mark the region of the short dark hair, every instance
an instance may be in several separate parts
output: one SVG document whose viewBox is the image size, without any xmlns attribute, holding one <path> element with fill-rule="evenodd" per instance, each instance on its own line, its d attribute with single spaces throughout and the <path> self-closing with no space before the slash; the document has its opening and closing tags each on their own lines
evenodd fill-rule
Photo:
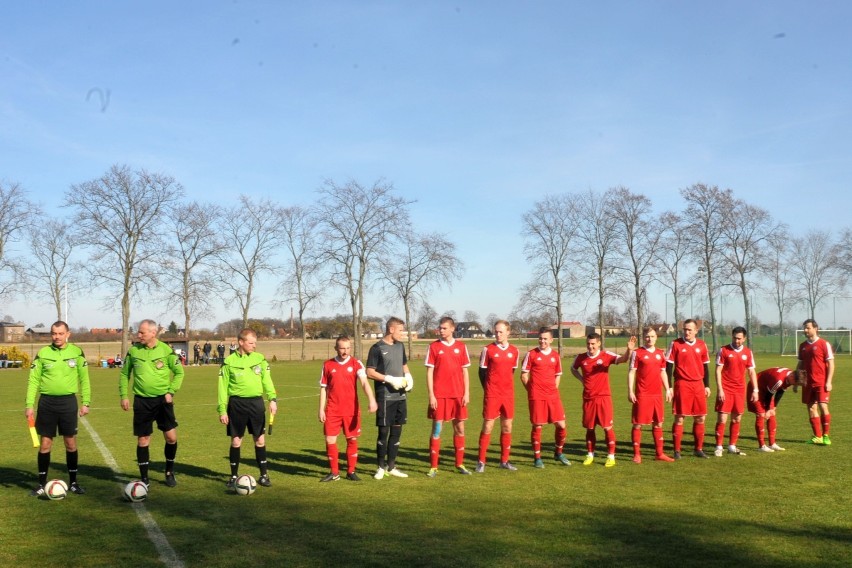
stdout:
<svg viewBox="0 0 852 568">
<path fill-rule="evenodd" d="M 456 327 L 455 322 L 453 318 L 449 316 L 443 316 L 439 321 L 439 325 L 447 323 L 451 324 L 454 328 Z"/>
<path fill-rule="evenodd" d="M 390 333 L 391 328 L 400 325 L 405 325 L 405 322 L 401 319 L 397 317 L 390 317 L 386 323 L 385 332 L 386 335 Z"/>
<path fill-rule="evenodd" d="M 593 332 L 586 335 L 587 340 L 593 339 L 602 340 L 602 336 L 598 333 L 597 332 Z"/>
<path fill-rule="evenodd" d="M 50 328 L 51 330 L 55 327 L 64 327 L 66 331 L 70 331 L 70 329 L 68 325 L 65 321 L 59 320 L 58 320 L 52 324 Z"/>
<path fill-rule="evenodd" d="M 731 332 L 733 336 L 738 334 L 741 333 L 747 338 L 748 334 L 746 330 L 743 326 L 738 326 L 733 328 Z"/>
<path fill-rule="evenodd" d="M 819 326 L 815 319 L 811 318 L 807 319 L 803 322 L 803 328 L 809 324 L 809 323 L 815 328 L 819 329 Z"/>
<path fill-rule="evenodd" d="M 538 334 L 540 335 L 544 333 L 550 334 L 552 338 L 553 336 L 553 330 L 549 327 L 544 326 L 539 329 Z"/>
</svg>

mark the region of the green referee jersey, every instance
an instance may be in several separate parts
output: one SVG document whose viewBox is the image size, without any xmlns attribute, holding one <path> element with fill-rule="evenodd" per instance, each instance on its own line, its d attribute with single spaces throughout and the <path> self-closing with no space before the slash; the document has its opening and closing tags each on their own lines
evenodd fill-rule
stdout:
<svg viewBox="0 0 852 568">
<path fill-rule="evenodd" d="M 34 407 L 36 395 L 41 394 L 56 396 L 74 394 L 78 393 L 78 382 L 81 389 L 82 405 L 89 406 L 91 399 L 91 390 L 87 363 L 83 351 L 77 346 L 67 342 L 61 349 L 51 345 L 41 348 L 32 364 L 29 376 L 26 400 L 26 408 L 30 409 Z"/>
<path fill-rule="evenodd" d="M 244 355 L 238 351 L 226 357 L 219 371 L 218 402 L 217 411 L 219 416 L 226 414 L 229 396 L 250 398 L 265 394 L 268 400 L 276 398 L 276 391 L 271 376 L 269 365 L 264 356 L 256 352 Z"/>
<path fill-rule="evenodd" d="M 119 380 L 119 393 L 122 400 L 128 398 L 128 384 L 132 374 L 133 380 L 133 391 L 134 395 L 145 397 L 153 397 L 176 393 L 181 386 L 184 376 L 184 370 L 181 364 L 180 359 L 169 345 L 158 340 L 155 346 L 150 348 L 141 343 L 134 343 L 130 348 L 124 360 Z"/>
</svg>

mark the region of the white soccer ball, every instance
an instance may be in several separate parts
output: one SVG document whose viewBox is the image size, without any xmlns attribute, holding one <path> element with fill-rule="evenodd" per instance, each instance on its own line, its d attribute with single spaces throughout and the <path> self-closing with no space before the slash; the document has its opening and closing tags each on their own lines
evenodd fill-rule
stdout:
<svg viewBox="0 0 852 568">
<path fill-rule="evenodd" d="M 148 494 L 148 487 L 141 481 L 135 480 L 126 484 L 124 488 L 124 498 L 128 501 L 135 503 L 146 501 Z"/>
<path fill-rule="evenodd" d="M 61 500 L 65 498 L 67 494 L 68 488 L 67 484 L 63 481 L 58 479 L 54 479 L 47 482 L 44 488 L 46 497 L 51 500 Z"/>
<path fill-rule="evenodd" d="M 239 495 L 250 495 L 255 492 L 257 485 L 255 478 L 250 475 L 242 475 L 236 480 L 235 487 L 235 492 Z"/>
</svg>

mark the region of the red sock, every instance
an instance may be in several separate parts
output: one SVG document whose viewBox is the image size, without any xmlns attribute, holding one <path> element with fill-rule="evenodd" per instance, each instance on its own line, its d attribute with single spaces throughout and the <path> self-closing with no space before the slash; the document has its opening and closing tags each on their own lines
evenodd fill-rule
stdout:
<svg viewBox="0 0 852 568">
<path fill-rule="evenodd" d="M 680 424 L 673 424 L 672 430 L 674 451 L 678 452 L 682 451 L 681 450 L 682 441 L 684 428 L 682 423 Z"/>
<path fill-rule="evenodd" d="M 440 450 L 441 442 L 440 438 L 430 437 L 430 467 L 434 469 L 438 467 L 439 460 L 440 456 Z"/>
<path fill-rule="evenodd" d="M 768 417 L 769 442 L 770 445 L 774 445 L 776 442 L 776 437 L 777 423 L 775 415 Z M 761 440 L 763 437 L 761 431 Z"/>
<path fill-rule="evenodd" d="M 479 462 L 485 463 L 486 459 L 488 446 L 490 445 L 490 433 L 480 433 L 479 439 L 478 458 Z"/>
<path fill-rule="evenodd" d="M 331 473 L 337 475 L 339 474 L 339 452 L 338 448 L 336 444 L 332 444 L 326 443 L 326 449 Z"/>
<path fill-rule="evenodd" d="M 540 425 L 533 425 L 531 433 L 531 442 L 534 455 L 534 459 L 541 459 L 541 431 L 542 429 Z"/>
<path fill-rule="evenodd" d="M 655 452 L 658 457 L 664 454 L 664 442 L 663 431 L 662 427 L 658 427 L 654 426 L 652 429 L 652 435 L 654 440 Z"/>
<path fill-rule="evenodd" d="M 465 441 L 465 435 L 453 435 L 453 442 L 455 453 L 455 463 L 456 467 L 461 467 L 464 461 Z"/>
<path fill-rule="evenodd" d="M 822 437 L 822 432 L 820 420 L 820 417 L 811 417 L 810 420 L 814 436 L 817 437 Z"/>
<path fill-rule="evenodd" d="M 830 425 L 830 414 L 825 414 L 822 418 L 822 422 L 823 434 L 825 435 L 829 435 Z"/>
<path fill-rule="evenodd" d="M 346 450 L 347 460 L 347 473 L 351 474 L 355 472 L 357 466 L 358 456 L 358 442 L 357 438 L 347 438 L 347 446 Z"/>
<path fill-rule="evenodd" d="M 500 441 L 501 447 L 501 462 L 504 463 L 509 461 L 511 447 L 511 443 L 512 433 L 501 433 Z"/>
<path fill-rule="evenodd" d="M 703 446 L 705 433 L 705 423 L 693 423 L 693 433 L 695 441 L 695 450 L 698 451 L 703 450 Z"/>
<path fill-rule="evenodd" d="M 715 440 L 716 446 L 723 446 L 724 442 L 724 432 L 725 424 L 721 422 L 717 422 L 715 428 Z"/>
<path fill-rule="evenodd" d="M 730 430 L 730 442 L 729 440 L 730 445 L 736 446 L 740 432 L 741 425 L 740 421 L 735 421 L 737 422 L 732 422 Z"/>
<path fill-rule="evenodd" d="M 633 448 L 634 456 L 640 455 L 641 435 L 641 428 L 633 428 L 631 433 Z"/>
<path fill-rule="evenodd" d="M 556 426 L 555 431 L 555 454 L 562 454 L 566 437 L 567 437 L 567 429 Z"/>
<path fill-rule="evenodd" d="M 587 451 L 591 454 L 595 452 L 596 438 L 596 433 L 594 429 L 587 429 L 586 434 L 586 439 Z"/>
<path fill-rule="evenodd" d="M 765 440 L 765 419 L 760 416 L 756 416 L 755 421 L 755 430 L 759 446 L 760 447 L 766 445 Z M 774 443 L 774 436 L 771 427 L 773 423 L 774 417 L 769 417 L 770 431 L 770 445 Z"/>
<path fill-rule="evenodd" d="M 607 446 L 608 455 L 614 455 L 616 448 L 616 437 L 614 432 L 614 428 L 604 429 Z"/>
</svg>

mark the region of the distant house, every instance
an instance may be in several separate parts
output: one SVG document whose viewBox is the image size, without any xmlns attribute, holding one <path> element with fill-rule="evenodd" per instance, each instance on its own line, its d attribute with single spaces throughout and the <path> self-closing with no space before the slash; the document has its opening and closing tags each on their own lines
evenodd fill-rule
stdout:
<svg viewBox="0 0 852 568">
<path fill-rule="evenodd" d="M 575 321 L 564 321 L 562 324 L 562 338 L 572 338 L 583 337 L 585 334 L 585 327 L 581 322 Z M 558 324 L 554 323 L 551 327 L 554 337 L 558 337 Z"/>
<path fill-rule="evenodd" d="M 472 338 L 484 338 L 486 337 L 484 332 L 476 322 L 460 322 L 456 324 L 456 329 L 454 333 L 454 337 L 459 338 L 471 339 Z"/>
<path fill-rule="evenodd" d="M 33 340 L 46 340 L 51 338 L 51 332 L 50 328 L 43 326 L 38 326 L 26 329 L 26 334 Z"/>
<path fill-rule="evenodd" d="M 25 327 L 23 323 L 0 322 L 0 342 L 5 343 L 17 343 L 23 341 L 25 336 Z"/>
</svg>

